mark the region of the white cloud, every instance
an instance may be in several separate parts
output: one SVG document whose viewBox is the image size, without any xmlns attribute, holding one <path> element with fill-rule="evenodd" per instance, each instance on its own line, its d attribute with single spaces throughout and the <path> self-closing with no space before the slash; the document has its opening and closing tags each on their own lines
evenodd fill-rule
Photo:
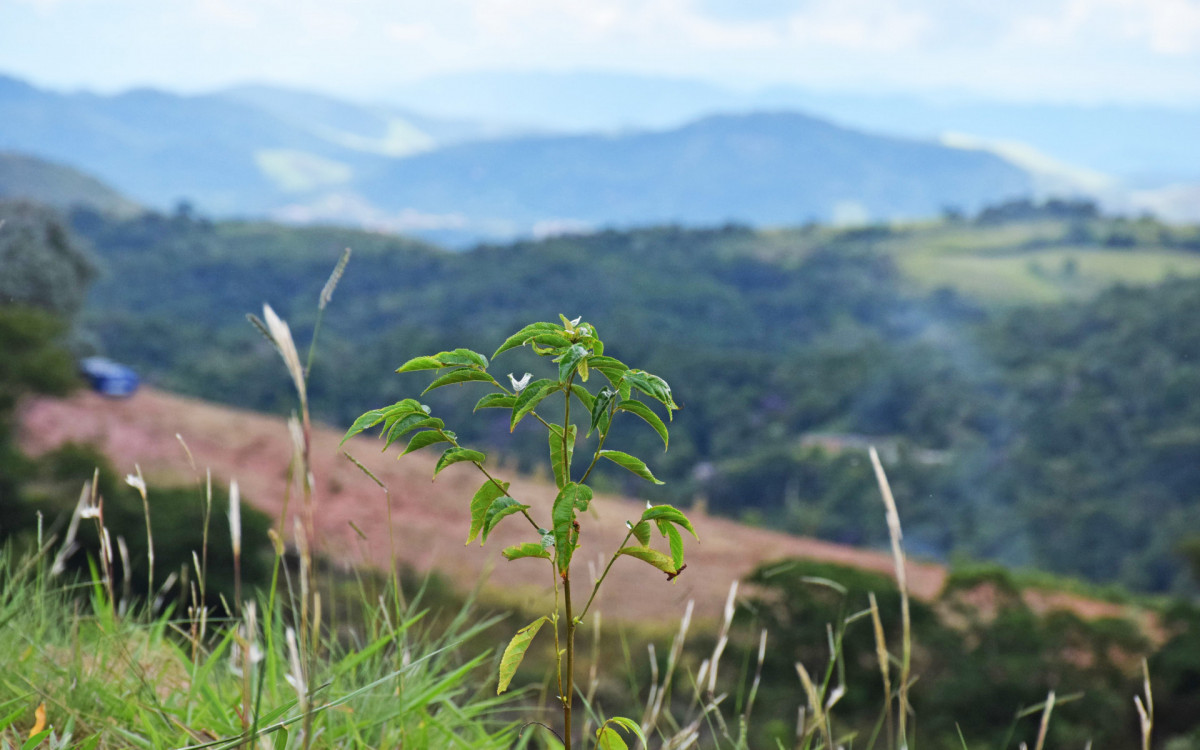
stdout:
<svg viewBox="0 0 1200 750">
<path fill-rule="evenodd" d="M 372 97 L 410 79 L 443 72 L 490 69 L 574 70 L 605 69 L 715 80 L 747 87 L 782 82 L 830 88 L 929 90 L 945 88 L 987 96 L 1110 98 L 1200 101 L 1200 0 L 869 0 L 439 0 L 433 3 L 411 0 L 267 0 L 0 0 L 0 69 L 64 87 L 87 86 L 107 90 L 147 84 L 194 91 L 252 79 Z"/>
<path fill-rule="evenodd" d="M 1040 13 L 1013 19 L 1010 38 L 1013 42 L 1044 46 L 1098 47 L 1104 44 L 1141 48 L 1144 52 L 1171 57 L 1192 55 L 1200 51 L 1200 0 L 1067 0 Z"/>
<path fill-rule="evenodd" d="M 924 36 L 932 25 L 927 13 L 906 8 L 896 2 L 868 2 L 864 0 L 828 0 L 811 5 L 787 20 L 790 38 L 796 42 L 822 44 L 833 48 L 856 52 L 869 51 L 891 52 L 913 48 L 921 44 Z"/>
</svg>

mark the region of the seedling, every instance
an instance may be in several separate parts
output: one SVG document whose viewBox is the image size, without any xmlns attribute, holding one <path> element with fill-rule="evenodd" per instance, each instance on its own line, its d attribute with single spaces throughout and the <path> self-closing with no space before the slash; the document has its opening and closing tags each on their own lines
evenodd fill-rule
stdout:
<svg viewBox="0 0 1200 750">
<path fill-rule="evenodd" d="M 534 637 L 548 624 L 553 634 L 558 696 L 562 706 L 565 749 L 572 749 L 572 699 L 575 692 L 575 634 L 614 563 L 623 555 L 645 562 L 673 579 L 685 569 L 682 530 L 697 536 L 692 524 L 680 510 L 666 504 L 649 506 L 637 519 L 626 520 L 627 534 L 592 587 L 583 608 L 576 614 L 571 564 L 582 533 L 579 514 L 591 507 L 594 492 L 586 482 L 601 459 L 610 461 L 655 484 L 662 484 L 641 459 L 624 452 L 603 448 L 618 415 L 629 414 L 647 423 L 669 445 L 668 427 L 647 402 L 658 402 L 669 417 L 678 409 L 666 380 L 604 355 L 604 345 L 592 324 L 560 316 L 561 324 L 542 322 L 529 324 L 503 342 L 491 358 L 524 345 L 556 365 L 555 377 L 532 380 L 527 372 L 521 379 L 508 375 L 508 387 L 488 373 L 489 358 L 466 348 L 413 358 L 398 368 L 397 373 L 431 370 L 438 375 L 422 393 L 453 384 L 480 383 L 495 389 L 478 400 L 474 409 L 499 408 L 511 410 L 510 431 L 530 416 L 547 428 L 548 458 L 559 491 L 550 509 L 533 507 L 510 495 L 510 483 L 497 478 L 485 467 L 486 453 L 460 445 L 456 435 L 422 403 L 411 398 L 365 413 L 355 421 L 343 440 L 381 424 L 386 449 L 403 436 L 411 435 L 401 456 L 433 445 L 446 445 L 434 468 L 434 477 L 451 464 L 471 462 L 486 477 L 470 502 L 469 544 L 478 537 L 483 544 L 499 523 L 510 516 L 522 516 L 532 529 L 532 540 L 502 550 L 506 560 L 542 560 L 554 568 L 555 609 L 518 630 L 505 649 L 499 668 L 498 693 L 506 691 Z M 629 718 L 613 717 L 596 730 L 595 747 L 613 750 L 627 747 L 617 727 L 645 742 L 641 727 Z M 583 473 L 573 473 L 572 466 L 581 427 L 572 421 L 572 404 L 583 408 L 588 424 L 585 439 L 596 435 L 595 447 Z M 558 397 L 564 405 L 561 424 L 548 420 L 536 411 L 541 404 Z M 594 394 L 583 385 L 597 372 L 608 384 Z M 652 548 L 652 533 L 656 528 L 667 541 L 668 553 Z"/>
</svg>

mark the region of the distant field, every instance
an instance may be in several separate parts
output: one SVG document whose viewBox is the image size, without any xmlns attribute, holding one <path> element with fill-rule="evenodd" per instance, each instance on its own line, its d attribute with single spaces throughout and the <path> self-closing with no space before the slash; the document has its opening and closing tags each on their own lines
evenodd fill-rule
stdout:
<svg viewBox="0 0 1200 750">
<path fill-rule="evenodd" d="M 933 251 L 920 251 L 896 254 L 897 261 L 905 273 L 925 288 L 950 287 L 969 297 L 992 303 L 1051 303 L 1090 296 L 1114 284 L 1150 285 L 1174 276 L 1200 276 L 1200 254 L 1166 249 L 1128 250 L 1097 249 L 1093 247 L 1065 247 L 1042 250 L 1009 252 L 1005 254 L 958 254 Z"/>
</svg>

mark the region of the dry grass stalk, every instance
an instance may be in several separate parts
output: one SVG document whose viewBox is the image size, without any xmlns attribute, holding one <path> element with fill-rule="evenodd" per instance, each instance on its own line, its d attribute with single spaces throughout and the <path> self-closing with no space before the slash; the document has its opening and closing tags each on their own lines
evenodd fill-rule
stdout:
<svg viewBox="0 0 1200 750">
<path fill-rule="evenodd" d="M 150 509 L 148 501 L 146 484 L 139 465 L 135 463 L 136 474 L 126 475 L 126 483 L 137 490 L 142 501 L 146 527 L 148 572 L 147 587 L 148 592 L 154 590 L 154 567 L 155 561 Z"/>
<path fill-rule="evenodd" d="M 876 477 L 886 509 L 886 516 L 901 602 L 902 642 L 901 670 L 898 691 L 898 746 L 903 750 L 908 748 L 907 728 L 907 719 L 910 708 L 908 701 L 908 691 L 910 683 L 911 657 L 911 622 L 905 558 L 902 545 L 902 535 L 897 507 L 876 449 L 872 446 L 869 453 Z"/>
<path fill-rule="evenodd" d="M 881 674 L 885 699 L 885 721 L 887 745 L 888 749 L 894 746 L 894 732 L 891 697 L 890 664 L 890 658 L 886 645 L 886 641 L 878 606 L 874 592 L 869 592 L 870 609 L 876 645 L 876 655 Z"/>
<path fill-rule="evenodd" d="M 1050 720 L 1055 703 L 1055 693 L 1052 689 L 1048 694 L 1047 698 L 1040 722 L 1039 729 L 1035 745 L 1035 750 L 1043 750 Z"/>
<path fill-rule="evenodd" d="M 1139 695 L 1134 697 L 1134 702 L 1138 713 L 1141 732 L 1142 750 L 1150 750 L 1154 717 L 1154 706 L 1147 661 L 1142 659 L 1144 702 Z"/>
<path fill-rule="evenodd" d="M 827 713 L 822 705 L 817 687 L 806 669 L 802 663 L 796 661 L 795 666 L 804 690 L 811 714 L 811 726 L 805 726 L 802 720 L 797 742 L 813 731 L 819 731 L 824 739 L 826 750 L 833 750 L 832 730 Z"/>
</svg>

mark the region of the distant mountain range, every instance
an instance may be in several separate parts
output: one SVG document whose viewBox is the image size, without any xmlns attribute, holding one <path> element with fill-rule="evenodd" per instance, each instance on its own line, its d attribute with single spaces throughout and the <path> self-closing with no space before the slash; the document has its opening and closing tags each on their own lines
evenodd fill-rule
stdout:
<svg viewBox="0 0 1200 750">
<path fill-rule="evenodd" d="M 1137 188 L 1159 187 L 1172 182 L 1200 180 L 1200 106 L 1088 104 L 986 101 L 960 95 L 872 94 L 782 86 L 742 91 L 698 80 L 587 70 L 573 72 L 468 72 L 440 75 L 397 87 L 389 94 L 392 102 L 443 116 L 511 123 L 540 123 L 542 127 L 582 132 L 672 128 L 710 114 L 784 110 L 801 111 L 851 128 L 896 136 L 935 140 L 956 134 L 999 145 L 1017 143 L 1065 163 L 1107 174 Z"/>
<path fill-rule="evenodd" d="M 449 244 L 604 227 L 667 223 L 710 225 L 727 222 L 774 225 L 813 221 L 850 223 L 931 216 L 948 207 L 971 211 L 985 204 L 1035 192 L 1081 192 L 1090 175 L 1046 166 L 1017 148 L 1002 159 L 982 140 L 961 137 L 952 142 L 871 134 L 789 110 L 760 111 L 707 117 L 674 126 L 599 133 L 538 132 L 518 122 L 531 105 L 514 97 L 508 120 L 458 117 L 450 110 L 433 117 L 391 105 L 361 105 L 311 93 L 256 85 L 193 97 L 143 89 L 112 96 L 47 91 L 0 75 L 0 150 L 26 153 L 83 169 L 144 206 L 165 208 L 184 200 L 215 216 L 263 216 L 294 222 L 333 222 L 412 233 Z M 702 88 L 684 86 L 659 98 L 658 120 L 705 99 Z M 652 81 L 625 92 L 634 103 L 665 86 Z M 1173 186 L 1163 201 L 1186 207 L 1188 187 Z M 563 112 L 576 111 L 571 96 L 559 101 Z M 601 98 L 595 107 L 615 105 Z"/>
</svg>

